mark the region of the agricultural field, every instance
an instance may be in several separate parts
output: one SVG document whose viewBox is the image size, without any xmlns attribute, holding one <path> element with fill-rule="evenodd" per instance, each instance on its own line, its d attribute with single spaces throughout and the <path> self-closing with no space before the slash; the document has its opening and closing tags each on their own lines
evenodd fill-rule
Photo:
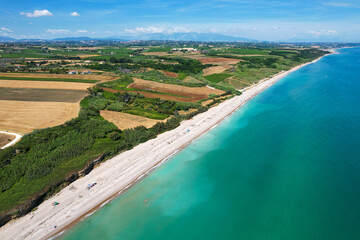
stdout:
<svg viewBox="0 0 360 240">
<path fill-rule="evenodd" d="M 67 90 L 65 89 L 72 90 L 81 90 L 85 91 L 86 89 L 91 87 L 95 85 L 93 84 L 85 83 L 69 82 L 47 81 L 33 81 L 13 80 L 0 80 L 0 88 L 23 88 L 30 89 L 28 88 L 43 89 L 60 89 Z"/>
<path fill-rule="evenodd" d="M 32 73 L 0 73 L 0 78 L 2 79 L 17 80 L 15 79 L 22 80 L 38 80 L 45 79 L 45 81 L 48 81 L 53 79 L 57 79 L 57 81 L 64 80 L 71 80 L 75 79 L 84 80 L 107 81 L 112 81 L 120 77 L 113 75 L 105 75 L 79 74 L 54 74 Z M 13 79 L 9 79 L 10 76 Z"/>
<path fill-rule="evenodd" d="M 110 111 L 106 110 L 102 110 L 101 109 L 100 114 L 102 117 L 110 122 L 114 123 L 120 130 L 128 129 L 137 127 L 142 126 L 149 128 L 153 127 L 156 123 L 160 122 L 164 122 L 164 120 L 160 120 L 152 119 L 135 115 L 122 112 Z"/>
<path fill-rule="evenodd" d="M 25 134 L 21 140 L 13 146 L 0 151 L 0 215 L 13 214 L 40 193 L 44 193 L 49 196 L 60 190 L 52 187 L 61 182 L 72 173 L 82 170 L 87 165 L 100 157 L 105 160 L 165 132 L 177 128 L 182 120 L 190 119 L 229 98 L 242 93 L 236 89 L 241 89 L 282 71 L 324 55 L 327 52 L 302 46 L 285 48 L 281 46 L 262 43 L 258 46 L 254 43 L 247 47 L 245 43 L 214 43 L 210 44 L 191 42 L 151 42 L 104 43 L 94 42 L 39 43 L 0 44 L 0 129 Z M 173 48 L 197 48 L 196 52 L 177 51 L 168 52 Z M 92 74 L 68 74 L 71 70 L 90 71 Z"/>
<path fill-rule="evenodd" d="M 184 97 L 188 97 L 192 101 L 190 102 L 195 102 L 199 100 L 207 98 L 210 94 L 220 94 L 224 93 L 223 91 L 206 87 L 200 87 L 194 88 L 169 84 L 166 84 L 150 81 L 134 78 L 134 83 L 131 84 L 127 87 L 132 88 L 134 88 L 143 90 L 147 90 L 165 93 Z"/>
<path fill-rule="evenodd" d="M 33 130 L 51 127 L 59 125 L 73 118 L 77 117 L 80 107 L 78 103 L 58 102 L 20 101 L 0 100 L 0 129 L 23 134 L 31 133 Z"/>
<path fill-rule="evenodd" d="M 29 133 L 37 129 L 52 127 L 63 123 L 77 116 L 80 109 L 79 103 L 87 94 L 86 89 L 95 85 L 89 83 L 48 81 L 44 81 L 47 78 L 42 78 L 43 81 L 24 80 L 0 80 L 0 129 L 23 134 Z M 13 78 L 14 74 L 6 74 L 6 78 Z"/>
<path fill-rule="evenodd" d="M 11 142 L 11 141 L 15 139 L 15 136 L 13 135 L 8 134 L 0 133 L 0 148 Z"/>
<path fill-rule="evenodd" d="M 25 88 L 0 88 L 0 100 L 23 101 L 28 101 L 51 102 L 66 102 L 73 103 L 78 102 L 82 99 L 87 95 L 86 91 L 80 90 L 58 89 L 47 89 Z"/>
<path fill-rule="evenodd" d="M 218 83 L 222 81 L 231 76 L 230 74 L 226 74 L 216 73 L 218 74 L 214 74 L 206 76 L 205 78 L 210 81 L 214 83 Z"/>
</svg>

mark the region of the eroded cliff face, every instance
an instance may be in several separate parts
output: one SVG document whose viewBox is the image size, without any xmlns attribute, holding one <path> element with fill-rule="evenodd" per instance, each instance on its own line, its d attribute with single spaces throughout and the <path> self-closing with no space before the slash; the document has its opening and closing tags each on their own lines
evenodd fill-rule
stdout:
<svg viewBox="0 0 360 240">
<path fill-rule="evenodd" d="M 4 225 L 13 219 L 24 216 L 38 206 L 44 201 L 79 178 L 84 176 L 90 173 L 94 168 L 98 164 L 104 160 L 104 155 L 100 156 L 91 162 L 87 164 L 85 168 L 77 172 L 70 175 L 62 181 L 55 184 L 41 192 L 18 208 L 1 215 L 0 216 L 0 227 Z"/>
</svg>

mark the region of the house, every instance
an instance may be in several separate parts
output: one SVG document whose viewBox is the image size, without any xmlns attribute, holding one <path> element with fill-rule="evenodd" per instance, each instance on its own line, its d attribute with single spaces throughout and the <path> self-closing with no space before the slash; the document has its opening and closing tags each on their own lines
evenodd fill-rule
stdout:
<svg viewBox="0 0 360 240">
<path fill-rule="evenodd" d="M 89 71 L 82 71 L 81 75 L 82 74 L 91 74 L 91 71 L 87 70 Z"/>
<path fill-rule="evenodd" d="M 74 71 L 69 71 L 68 74 L 78 74 L 78 71 L 72 70 Z"/>
<path fill-rule="evenodd" d="M 122 68 L 120 67 L 118 70 L 124 73 L 129 73 L 132 71 L 130 69 Z"/>
<path fill-rule="evenodd" d="M 186 52 L 195 51 L 199 51 L 197 49 L 193 48 L 172 48 L 171 51 L 188 51 Z"/>
</svg>

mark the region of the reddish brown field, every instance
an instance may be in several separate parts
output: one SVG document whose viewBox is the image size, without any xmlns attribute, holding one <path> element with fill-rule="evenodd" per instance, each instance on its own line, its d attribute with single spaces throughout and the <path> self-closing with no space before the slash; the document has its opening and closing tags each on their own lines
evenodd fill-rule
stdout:
<svg viewBox="0 0 360 240">
<path fill-rule="evenodd" d="M 177 73 L 167 71 L 161 70 L 161 71 L 165 76 L 174 78 L 178 78 L 179 76 L 179 74 Z"/>
<path fill-rule="evenodd" d="M 235 64 L 241 61 L 242 60 L 236 59 L 227 58 L 213 57 L 207 57 L 205 58 L 199 58 L 198 60 L 203 64 L 213 64 L 218 65 L 231 64 Z"/>
<path fill-rule="evenodd" d="M 188 97 L 184 97 L 167 95 L 154 93 L 141 91 L 129 91 L 127 92 L 139 93 L 143 95 L 148 98 L 158 98 L 166 100 L 176 101 L 189 102 L 195 102 L 198 100 Z M 102 88 L 106 91 L 114 93 L 118 92 L 122 93 L 126 91 L 112 89 L 108 88 Z"/>
<path fill-rule="evenodd" d="M 156 98 L 159 98 L 171 100 L 179 99 L 175 101 L 195 102 L 202 99 L 207 98 L 211 94 L 220 94 L 224 93 L 223 91 L 206 87 L 188 87 L 176 85 L 160 83 L 152 81 L 145 80 L 134 78 L 134 83 L 133 83 L 127 87 L 132 88 L 166 93 L 181 96 L 180 98 L 175 96 L 152 93 L 141 92 L 144 96 L 149 97 L 144 94 L 146 93 L 147 95 L 152 94 L 157 94 Z"/>
<path fill-rule="evenodd" d="M 47 74 L 27 73 L 0 73 L 1 78 L 2 77 L 18 77 L 37 78 L 53 78 L 72 79 L 86 79 L 93 80 L 106 81 L 110 81 L 115 80 L 119 78 L 119 76 L 111 75 L 102 75 L 82 74 Z"/>
<path fill-rule="evenodd" d="M 99 56 L 101 55 L 93 54 L 85 54 L 83 55 L 78 55 L 78 57 L 82 58 L 80 59 L 86 58 Z"/>
</svg>

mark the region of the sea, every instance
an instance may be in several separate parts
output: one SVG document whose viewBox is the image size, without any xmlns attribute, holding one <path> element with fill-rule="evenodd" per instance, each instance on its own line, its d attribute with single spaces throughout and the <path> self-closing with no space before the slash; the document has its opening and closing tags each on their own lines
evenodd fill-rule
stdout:
<svg viewBox="0 0 360 240">
<path fill-rule="evenodd" d="M 337 50 L 338 54 L 329 55 L 288 75 L 269 88 L 258 95 L 216 127 L 202 136 L 158 168 L 140 182 L 123 194 L 83 220 L 58 238 L 68 240 L 83 239 L 94 240 L 131 239 L 172 240 L 197 239 L 286 240 L 320 240 L 360 239 L 360 48 L 345 48 Z"/>
</svg>

